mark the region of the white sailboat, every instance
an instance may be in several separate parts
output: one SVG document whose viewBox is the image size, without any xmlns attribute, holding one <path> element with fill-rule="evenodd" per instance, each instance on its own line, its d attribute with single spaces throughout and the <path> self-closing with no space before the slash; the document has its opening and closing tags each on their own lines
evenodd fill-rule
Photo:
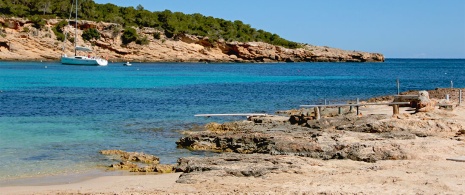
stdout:
<svg viewBox="0 0 465 195">
<path fill-rule="evenodd" d="M 104 66 L 108 65 L 108 61 L 104 59 L 96 57 L 90 57 L 90 55 L 86 56 L 79 56 L 77 55 L 77 51 L 83 51 L 90 52 L 93 50 L 91 49 L 86 47 L 78 46 L 77 43 L 77 26 L 78 14 L 77 16 L 78 8 L 78 4 L 77 0 L 76 1 L 76 5 L 75 26 L 75 34 L 74 45 L 75 49 L 74 56 L 68 56 L 64 53 L 61 57 L 61 62 L 62 64 L 73 65 L 79 65 L 100 66 Z"/>
</svg>

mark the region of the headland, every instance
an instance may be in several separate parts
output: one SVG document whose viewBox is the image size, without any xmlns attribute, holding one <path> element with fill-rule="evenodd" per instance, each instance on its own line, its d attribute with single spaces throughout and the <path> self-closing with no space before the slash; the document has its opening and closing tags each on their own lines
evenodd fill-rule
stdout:
<svg viewBox="0 0 465 195">
<path fill-rule="evenodd" d="M 143 45 L 132 42 L 123 46 L 121 36 L 124 30 L 116 24 L 90 21 L 78 21 L 77 36 L 81 37 L 84 31 L 88 29 L 97 29 L 100 34 L 100 38 L 87 41 L 77 39 L 79 45 L 89 46 L 95 51 L 91 54 L 106 58 L 111 62 L 120 61 L 151 62 L 243 62 L 247 63 L 298 62 L 383 62 L 385 57 L 381 54 L 357 51 L 351 51 L 321 46 L 315 46 L 303 43 L 300 48 L 291 49 L 262 42 L 228 42 L 222 39 L 210 41 L 208 37 L 197 36 L 186 34 L 181 34 L 168 38 L 163 31 L 152 28 L 135 28 L 139 37 L 146 37 L 146 41 Z M 45 26 L 41 28 L 35 28 L 33 23 L 27 19 L 17 18 L 0 18 L 0 23 L 3 27 L 0 38 L 0 60 L 15 61 L 58 61 L 63 53 L 72 54 L 74 46 L 71 41 L 62 42 L 58 40 L 53 30 L 61 20 L 57 19 L 46 20 Z M 74 38 L 74 27 L 68 26 L 62 30 Z"/>
</svg>

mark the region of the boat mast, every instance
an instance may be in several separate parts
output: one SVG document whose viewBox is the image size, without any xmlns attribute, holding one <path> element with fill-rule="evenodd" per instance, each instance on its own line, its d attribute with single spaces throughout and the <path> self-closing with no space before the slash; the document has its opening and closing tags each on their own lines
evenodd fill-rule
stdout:
<svg viewBox="0 0 465 195">
<path fill-rule="evenodd" d="M 77 31 L 78 23 L 77 25 L 78 15 L 78 0 L 76 0 L 76 6 L 75 21 L 75 34 L 74 41 L 75 45 L 74 43 L 75 56 L 77 56 L 77 49 L 76 51 L 77 43 Z"/>
</svg>

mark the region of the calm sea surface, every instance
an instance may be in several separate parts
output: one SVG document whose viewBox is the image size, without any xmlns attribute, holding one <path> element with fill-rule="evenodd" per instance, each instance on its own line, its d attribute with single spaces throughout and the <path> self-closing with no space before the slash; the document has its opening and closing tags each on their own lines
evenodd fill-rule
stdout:
<svg viewBox="0 0 465 195">
<path fill-rule="evenodd" d="M 433 89 L 439 87 L 449 87 L 452 80 L 455 87 L 465 88 L 465 60 L 423 60 L 389 59 L 384 63 L 301 63 L 261 64 L 135 63 L 130 67 L 125 67 L 120 63 L 102 67 L 68 66 L 57 63 L 23 62 L 0 62 L 0 181 L 26 177 L 83 172 L 93 169 L 101 169 L 113 162 L 97 152 L 103 149 L 119 149 L 129 151 L 141 151 L 159 156 L 162 163 L 175 163 L 178 157 L 203 154 L 176 148 L 175 142 L 181 136 L 179 132 L 195 125 L 202 125 L 209 122 L 241 119 L 243 118 L 196 118 L 193 114 L 206 113 L 244 113 L 256 112 L 273 113 L 278 110 L 297 108 L 300 104 L 314 104 L 323 103 L 325 99 L 335 103 L 358 98 L 365 99 L 370 97 L 397 93 L 396 78 L 400 79 L 402 91 L 413 89 Z"/>
</svg>

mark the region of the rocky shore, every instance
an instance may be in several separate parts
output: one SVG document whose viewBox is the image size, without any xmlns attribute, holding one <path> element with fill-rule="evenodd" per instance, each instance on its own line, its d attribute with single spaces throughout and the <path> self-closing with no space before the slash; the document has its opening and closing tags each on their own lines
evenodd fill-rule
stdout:
<svg viewBox="0 0 465 195">
<path fill-rule="evenodd" d="M 383 62 L 385 57 L 381 54 L 337 49 L 324 46 L 316 46 L 305 44 L 299 49 L 289 49 L 260 42 L 227 42 L 223 40 L 215 41 L 209 41 L 207 37 L 202 37 L 183 34 L 168 39 L 160 30 L 149 28 L 137 29 L 138 35 L 142 37 L 146 36 L 149 41 L 147 45 L 140 45 L 133 42 L 127 45 L 122 45 L 121 36 L 123 32 L 121 27 L 111 23 L 79 21 L 77 34 L 80 38 L 83 31 L 89 28 L 96 28 L 101 34 L 100 39 L 86 42 L 78 37 L 78 44 L 92 47 L 94 54 L 114 61 L 159 62 L 282 62 Z M 25 19 L 15 18 L 0 18 L 0 60 L 42 61 L 41 60 L 57 61 L 63 53 L 62 49 L 65 45 L 65 54 L 72 54 L 73 44 L 68 40 L 64 46 L 56 37 L 52 29 L 59 21 L 55 19 L 47 20 L 45 27 L 39 29 L 35 28 L 32 22 Z M 74 27 L 68 27 L 63 30 L 69 33 L 70 37 L 74 37 Z M 160 34 L 160 38 L 155 38 L 154 34 Z"/>
<path fill-rule="evenodd" d="M 180 158 L 177 164 L 160 166 L 158 157 L 141 153 L 127 152 L 117 150 L 101 151 L 106 155 L 116 155 L 116 159 L 121 159 L 121 163 L 110 165 L 111 169 L 121 169 L 136 172 L 181 173 L 176 180 L 175 188 L 151 191 L 129 191 L 131 192 L 207 194 L 228 193 L 278 194 L 287 193 L 331 194 L 374 193 L 390 194 L 405 193 L 449 193 L 465 193 L 465 168 L 460 162 L 448 160 L 456 158 L 465 160 L 465 107 L 458 103 L 457 99 L 453 98 L 446 102 L 453 105 L 451 109 L 443 109 L 434 104 L 434 109 L 423 111 L 409 107 L 402 107 L 399 114 L 393 114 L 392 108 L 386 105 L 361 106 L 359 116 L 345 108 L 342 114 L 338 114 L 338 109 L 329 107 L 321 110 L 322 119 L 316 120 L 312 109 L 303 109 L 284 111 L 278 111 L 279 115 L 255 116 L 242 121 L 227 122 L 222 124 L 214 123 L 207 124 L 201 131 L 197 128 L 185 131 L 184 136 L 177 143 L 179 147 L 195 150 L 210 151 L 218 154 L 207 157 L 192 157 Z M 429 91 L 436 97 L 443 97 L 460 89 L 437 89 Z M 445 102 L 443 98 L 430 98 L 431 102 Z M 392 99 L 392 97 L 381 97 L 369 100 L 372 102 L 376 99 Z M 416 94 L 412 91 L 405 94 Z"/>
<path fill-rule="evenodd" d="M 120 170 L 138 173 L 135 175 L 118 176 L 97 178 L 73 184 L 41 186 L 24 186 L 0 187 L 0 192 L 8 194 L 444 194 L 465 194 L 465 108 L 453 94 L 461 89 L 443 89 L 424 91 L 410 91 L 402 94 L 418 95 L 420 100 L 414 107 L 401 107 L 398 114 L 394 114 L 392 107 L 385 105 L 373 105 L 361 106 L 359 115 L 349 109 L 343 109 L 341 114 L 337 107 L 326 107 L 321 109 L 321 119 L 316 119 L 314 109 L 298 109 L 279 111 L 274 115 L 249 117 L 245 120 L 222 123 L 210 123 L 201 128 L 197 127 L 185 130 L 182 137 L 177 142 L 178 146 L 192 150 L 211 151 L 210 155 L 179 158 L 176 164 L 160 164 L 160 158 L 150 154 L 117 150 L 103 150 L 99 152 L 115 163 L 107 166 L 108 170 Z M 393 102 L 394 96 L 371 98 L 369 102 Z M 452 99 L 447 100 L 443 98 L 448 93 Z M 423 109 L 423 106 L 432 106 L 432 109 Z M 424 104 L 426 96 L 430 105 Z M 453 105 L 447 108 L 438 105 Z"/>
</svg>

